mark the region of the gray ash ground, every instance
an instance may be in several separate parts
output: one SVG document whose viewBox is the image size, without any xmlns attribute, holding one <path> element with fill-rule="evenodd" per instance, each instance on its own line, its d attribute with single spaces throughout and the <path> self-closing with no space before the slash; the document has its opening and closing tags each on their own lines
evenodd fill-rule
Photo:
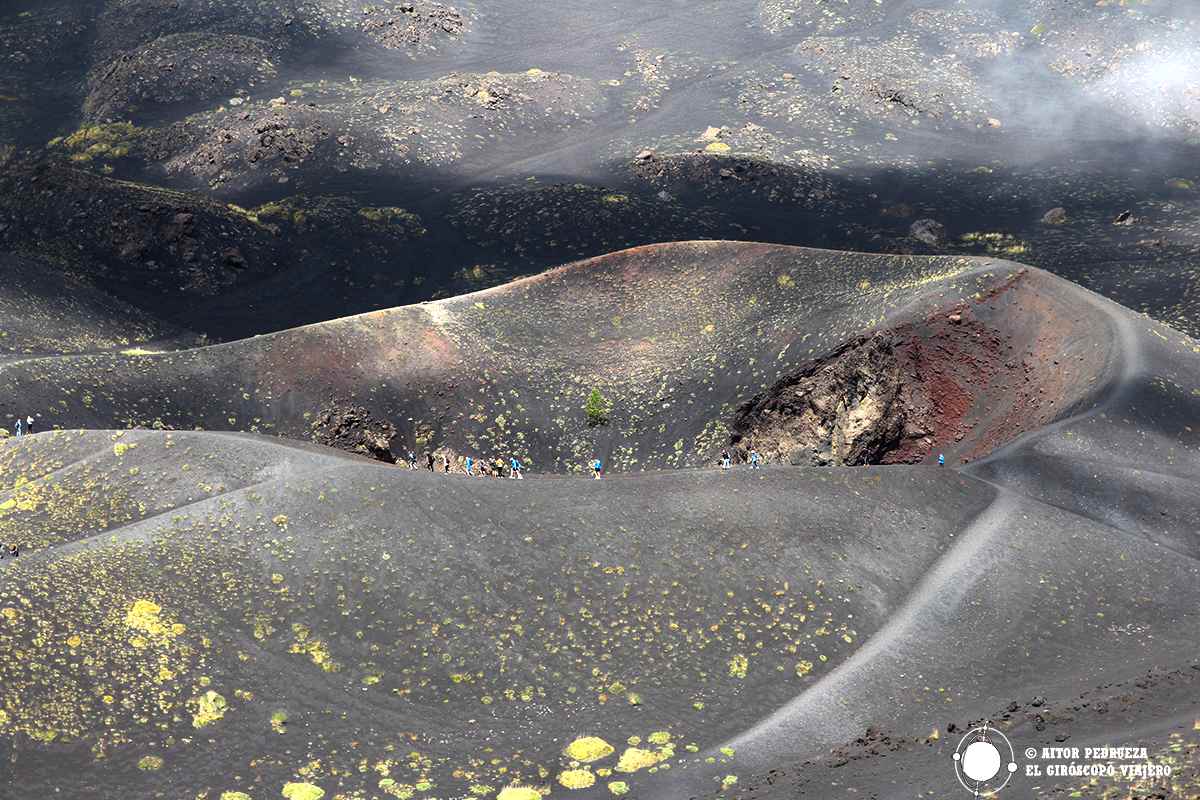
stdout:
<svg viewBox="0 0 1200 800">
<path fill-rule="evenodd" d="M 1177 773 L 1164 781 L 1019 781 L 1010 797 L 1194 797 L 1198 790 L 1197 409 L 1200 311 L 1200 10 L 1185 0 L 978 0 L 682 3 L 387 0 L 8 0 L 0 15 L 0 419 L 33 413 L 38 436 L 0 441 L 0 541 L 21 545 L 0 571 L 0 797 L 190 797 L 210 800 L 643 798 L 948 797 L 959 791 L 949 757 L 963 730 L 988 719 L 1021 746 L 1142 744 Z M 411 450 L 449 460 L 522 458 L 525 482 L 412 474 L 394 464 Z M 866 465 L 707 470 L 720 451 L 752 443 L 778 461 Z M 593 388 L 613 404 L 605 425 L 591 425 L 582 410 Z M 604 482 L 571 479 L 599 454 L 610 472 Z M 1047 270 L 1126 305 L 1129 311 L 1016 260 Z"/>
<path fill-rule="evenodd" d="M 98 424 L 157 408 L 174 424 L 251 425 L 365 452 L 424 444 L 448 453 L 520 453 L 533 469 L 525 481 L 430 475 L 312 445 L 229 432 L 150 430 L 54 431 L 0 443 L 0 540 L 20 544 L 21 556 L 0 562 L 1 685 L 0 750 L 10 780 L 34 796 L 161 795 L 300 798 L 811 797 L 955 794 L 952 752 L 962 732 L 987 719 L 1020 746 L 1138 744 L 1177 772 L 1155 781 L 1018 780 L 1004 796 L 1187 797 L 1196 791 L 1197 541 L 1194 532 L 1200 384 L 1196 341 L 1045 273 L 994 260 L 841 254 L 737 243 L 693 243 L 632 250 L 477 294 L 217 346 L 159 354 L 92 353 L 0 363 L 0 373 L 23 401 L 64 411 L 37 424 Z M 963 469 L 914 466 L 620 471 L 707 463 L 724 442 L 719 423 L 759 387 L 794 386 L 796 374 L 881 372 L 905 350 L 938 412 L 930 432 Z M 537 475 L 575 445 L 576 467 L 603 445 L 613 472 L 603 482 Z M 616 403 L 608 426 L 588 427 L 581 412 L 585 388 L 601 381 Z M 843 370 L 838 359 L 864 326 L 889 337 Z M 76 318 L 122 316 L 99 305 Z"/>
</svg>

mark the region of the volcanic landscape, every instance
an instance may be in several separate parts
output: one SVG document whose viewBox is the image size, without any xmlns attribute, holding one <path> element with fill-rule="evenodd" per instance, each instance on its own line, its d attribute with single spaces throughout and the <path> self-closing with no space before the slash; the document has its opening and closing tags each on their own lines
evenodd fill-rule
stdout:
<svg viewBox="0 0 1200 800">
<path fill-rule="evenodd" d="M 1014 747 L 1001 798 L 1200 798 L 1200 341 L 1200 80 L 1200 6 L 1180 0 L 682 0 L 535 3 L 525 0 L 5 0 L 0 22 L 0 799 L 225 800 L 763 800 L 990 796 L 996 784 L 962 782 L 961 742 L 984 725 Z M 1043 748 L 1141 747 L 1157 775 L 1052 774 Z"/>
</svg>

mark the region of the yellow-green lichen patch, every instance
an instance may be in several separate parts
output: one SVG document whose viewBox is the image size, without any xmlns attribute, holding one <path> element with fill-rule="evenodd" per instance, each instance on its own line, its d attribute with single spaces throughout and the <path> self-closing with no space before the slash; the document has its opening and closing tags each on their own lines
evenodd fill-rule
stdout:
<svg viewBox="0 0 1200 800">
<path fill-rule="evenodd" d="M 654 766 L 664 759 L 660 753 L 637 747 L 629 747 L 622 753 L 615 770 L 619 772 L 630 773 Z"/>
<path fill-rule="evenodd" d="M 86 163 L 98 158 L 108 160 L 121 158 L 129 154 L 143 134 L 142 130 L 127 122 L 117 122 L 84 127 L 63 138 L 54 140 L 49 144 L 55 147 L 61 146 L 70 152 L 70 159 L 77 163 Z"/>
<path fill-rule="evenodd" d="M 737 784 L 738 780 L 737 776 L 732 774 L 728 775 L 725 775 L 721 780 L 722 789 L 727 789 Z"/>
<path fill-rule="evenodd" d="M 560 784 L 569 789 L 581 789 L 591 787 L 595 782 L 595 776 L 589 769 L 573 769 L 566 770 L 559 774 L 558 779 Z"/>
<path fill-rule="evenodd" d="M 195 728 L 200 728 L 224 718 L 227 708 L 226 698 L 213 690 L 209 690 L 199 696 L 192 699 L 189 704 L 193 711 L 193 724 Z"/>
<path fill-rule="evenodd" d="M 282 710 L 277 710 L 272 715 L 270 721 L 271 726 L 274 731 L 279 734 L 284 734 L 288 731 L 286 727 L 288 719 L 288 715 L 286 711 Z"/>
<path fill-rule="evenodd" d="M 729 676 L 744 679 L 747 675 L 749 664 L 747 656 L 740 654 L 736 654 L 728 661 Z"/>
<path fill-rule="evenodd" d="M 660 745 L 668 744 L 671 740 L 671 734 L 666 731 L 657 731 L 652 733 L 647 737 L 647 741 L 653 744 Z"/>
<path fill-rule="evenodd" d="M 289 782 L 282 788 L 281 795 L 288 800 L 321 800 L 325 795 L 324 790 L 313 784 L 305 782 Z"/>
<path fill-rule="evenodd" d="M 220 796 L 220 800 L 252 800 L 251 796 L 243 792 L 237 791 L 224 791 Z"/>
<path fill-rule="evenodd" d="M 583 763 L 589 763 L 607 757 L 614 752 L 615 748 L 603 739 L 595 736 L 578 737 L 566 747 L 564 752 L 570 759 Z"/>
<path fill-rule="evenodd" d="M 496 800 L 541 800 L 542 795 L 537 788 L 525 786 L 510 786 L 502 789 L 498 795 Z"/>
<path fill-rule="evenodd" d="M 150 600 L 139 599 L 134 602 L 127 613 L 125 621 L 128 626 L 154 637 L 166 639 L 172 638 L 184 632 L 185 626 L 177 623 L 173 624 L 164 622 L 160 616 L 162 607 Z"/>
<path fill-rule="evenodd" d="M 358 210 L 358 215 L 369 222 L 379 225 L 398 224 L 411 230 L 414 236 L 424 235 L 425 231 L 421 224 L 421 220 L 419 216 L 402 208 L 394 207 L 363 207 Z"/>
<path fill-rule="evenodd" d="M 314 664 L 320 667 L 326 672 L 340 672 L 340 665 L 333 661 L 327 646 L 323 642 L 312 637 L 308 628 L 302 624 L 297 623 L 292 626 L 295 639 L 288 652 L 299 654 L 306 654 Z"/>
<path fill-rule="evenodd" d="M 615 796 L 622 796 L 628 793 L 629 787 L 627 783 L 623 781 L 612 781 L 607 784 L 609 791 Z"/>
<path fill-rule="evenodd" d="M 152 755 L 142 756 L 138 763 L 138 768 L 144 771 L 156 771 L 162 768 L 164 761 L 161 757 Z"/>
</svg>

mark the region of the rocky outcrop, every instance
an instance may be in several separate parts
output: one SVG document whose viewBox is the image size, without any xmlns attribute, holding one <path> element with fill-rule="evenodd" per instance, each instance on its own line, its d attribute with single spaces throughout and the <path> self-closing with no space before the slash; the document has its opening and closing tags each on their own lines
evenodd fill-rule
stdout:
<svg viewBox="0 0 1200 800">
<path fill-rule="evenodd" d="M 392 446 L 397 434 L 396 426 L 390 422 L 376 418 L 366 409 L 360 406 L 332 404 L 323 408 L 311 424 L 312 438 L 314 442 L 346 451 L 361 454 L 388 463 L 397 463 L 397 455 L 392 452 Z"/>
<path fill-rule="evenodd" d="M 733 423 L 733 443 L 747 450 L 754 448 L 770 460 L 803 465 L 858 465 L 880 463 L 907 438 L 922 438 L 927 432 L 922 420 L 932 406 L 919 384 L 907 380 L 895 342 L 885 334 L 852 341 L 821 361 L 806 365 L 742 407 Z"/>
</svg>

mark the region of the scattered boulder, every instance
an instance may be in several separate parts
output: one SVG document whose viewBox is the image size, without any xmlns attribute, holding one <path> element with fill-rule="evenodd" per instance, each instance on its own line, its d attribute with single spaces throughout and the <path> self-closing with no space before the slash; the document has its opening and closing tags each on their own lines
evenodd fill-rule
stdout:
<svg viewBox="0 0 1200 800">
<path fill-rule="evenodd" d="M 925 218 L 915 221 L 910 227 L 910 235 L 919 241 L 932 247 L 938 246 L 945 241 L 946 229 L 940 222 L 929 218 Z"/>
<path fill-rule="evenodd" d="M 1130 226 L 1136 223 L 1136 219 L 1131 210 L 1124 210 L 1115 217 L 1113 221 L 1113 225 Z"/>
<path fill-rule="evenodd" d="M 1061 207 L 1055 207 L 1046 212 L 1041 219 L 1041 223 L 1049 225 L 1063 225 L 1069 220 L 1065 208 Z"/>
</svg>

